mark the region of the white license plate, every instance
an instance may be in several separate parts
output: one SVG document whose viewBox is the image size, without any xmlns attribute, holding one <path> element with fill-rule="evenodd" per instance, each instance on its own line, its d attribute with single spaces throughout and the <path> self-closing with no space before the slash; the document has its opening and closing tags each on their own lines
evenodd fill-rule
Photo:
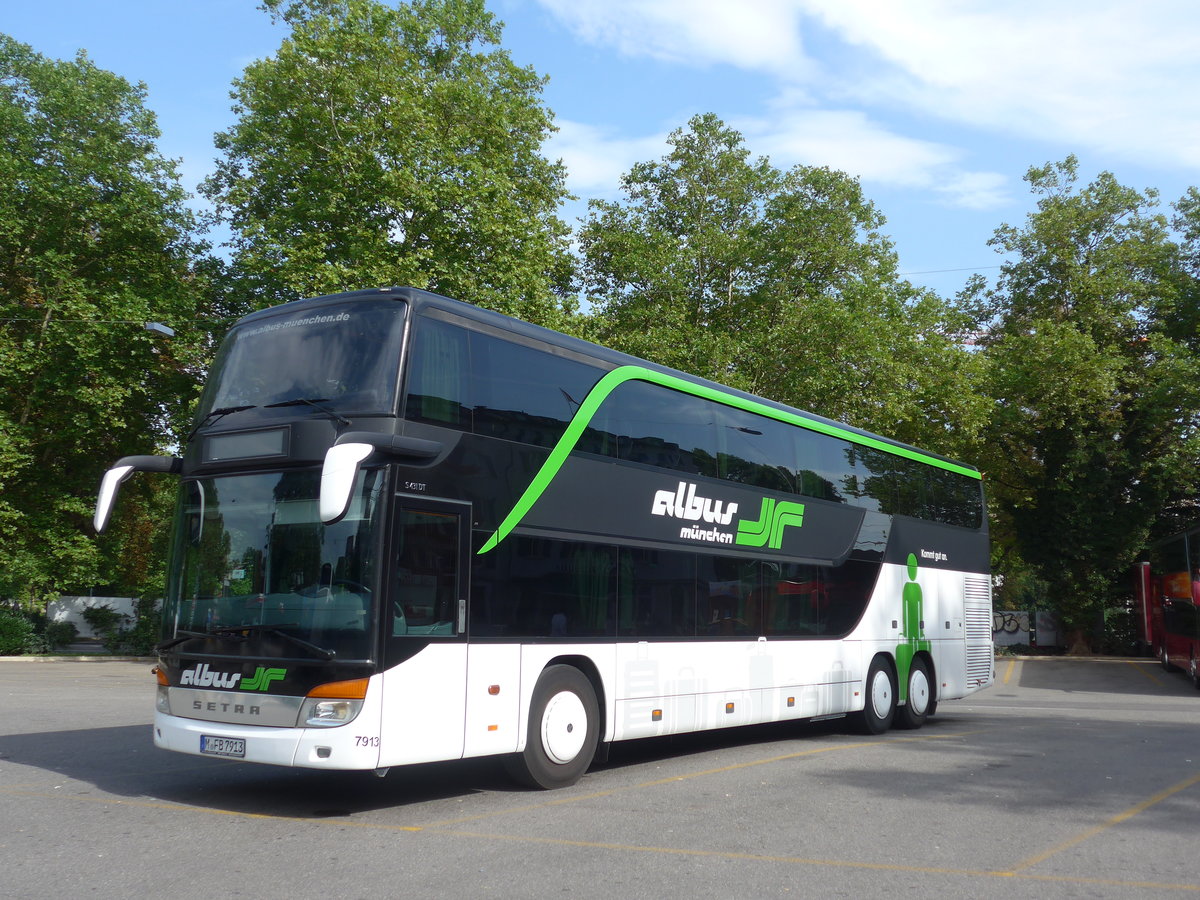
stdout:
<svg viewBox="0 0 1200 900">
<path fill-rule="evenodd" d="M 236 758 L 245 758 L 245 739 L 240 739 L 206 735 L 200 735 L 200 750 L 202 754 Z"/>
</svg>

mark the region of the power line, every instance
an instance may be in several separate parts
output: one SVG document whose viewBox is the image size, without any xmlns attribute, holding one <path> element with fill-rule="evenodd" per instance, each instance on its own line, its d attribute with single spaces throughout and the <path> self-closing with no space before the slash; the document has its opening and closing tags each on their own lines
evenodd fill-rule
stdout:
<svg viewBox="0 0 1200 900">
<path fill-rule="evenodd" d="M 953 268 L 907 272 L 896 273 L 901 276 L 963 272 L 973 272 L 988 269 L 999 269 L 1004 267 L 1001 265 L 992 265 L 988 266 L 982 266 L 959 268 Z"/>
<path fill-rule="evenodd" d="M 42 318 L 30 318 L 0 317 L 0 322 L 9 323 L 30 323 L 37 324 L 45 322 L 47 327 L 55 325 L 70 324 L 98 325 L 103 324 L 119 324 L 136 325 L 145 330 L 168 337 L 174 337 L 176 331 L 171 327 L 159 321 L 135 320 L 68 319 L 58 318 L 53 318 L 48 321 Z"/>
</svg>

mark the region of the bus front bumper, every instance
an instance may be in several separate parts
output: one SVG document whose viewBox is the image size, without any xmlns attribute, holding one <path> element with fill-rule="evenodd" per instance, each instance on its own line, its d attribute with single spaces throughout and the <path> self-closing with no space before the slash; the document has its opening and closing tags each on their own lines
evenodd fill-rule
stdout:
<svg viewBox="0 0 1200 900">
<path fill-rule="evenodd" d="M 377 768 L 379 757 L 378 728 L 370 729 L 361 718 L 345 725 L 327 728 L 270 727 L 202 721 L 156 712 L 153 728 L 154 745 L 163 749 L 200 756 L 291 767 L 301 767 L 338 770 L 371 770 Z"/>
</svg>

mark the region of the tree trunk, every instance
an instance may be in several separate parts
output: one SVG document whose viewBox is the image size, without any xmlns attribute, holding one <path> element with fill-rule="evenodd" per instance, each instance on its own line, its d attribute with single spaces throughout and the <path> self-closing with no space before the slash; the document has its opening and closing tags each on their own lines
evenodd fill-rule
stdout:
<svg viewBox="0 0 1200 900">
<path fill-rule="evenodd" d="M 1066 656 L 1089 656 L 1093 653 L 1091 645 L 1088 639 L 1088 634 L 1086 630 L 1082 629 L 1072 629 L 1066 633 Z"/>
</svg>

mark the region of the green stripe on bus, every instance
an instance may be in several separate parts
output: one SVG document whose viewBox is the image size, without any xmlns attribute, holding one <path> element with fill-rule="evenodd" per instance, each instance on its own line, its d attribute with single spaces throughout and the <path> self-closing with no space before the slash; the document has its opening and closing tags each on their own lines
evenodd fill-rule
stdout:
<svg viewBox="0 0 1200 900">
<path fill-rule="evenodd" d="M 525 491 L 494 533 L 477 553 L 482 555 L 497 546 L 517 526 L 554 479 L 602 404 L 619 385 L 632 380 L 645 381 L 735 408 L 976 479 L 982 478 L 977 470 L 823 422 L 794 413 L 777 409 L 757 401 L 728 394 L 678 377 L 637 366 L 623 366 L 612 370 L 599 380 L 582 403 L 541 468 Z"/>
</svg>

